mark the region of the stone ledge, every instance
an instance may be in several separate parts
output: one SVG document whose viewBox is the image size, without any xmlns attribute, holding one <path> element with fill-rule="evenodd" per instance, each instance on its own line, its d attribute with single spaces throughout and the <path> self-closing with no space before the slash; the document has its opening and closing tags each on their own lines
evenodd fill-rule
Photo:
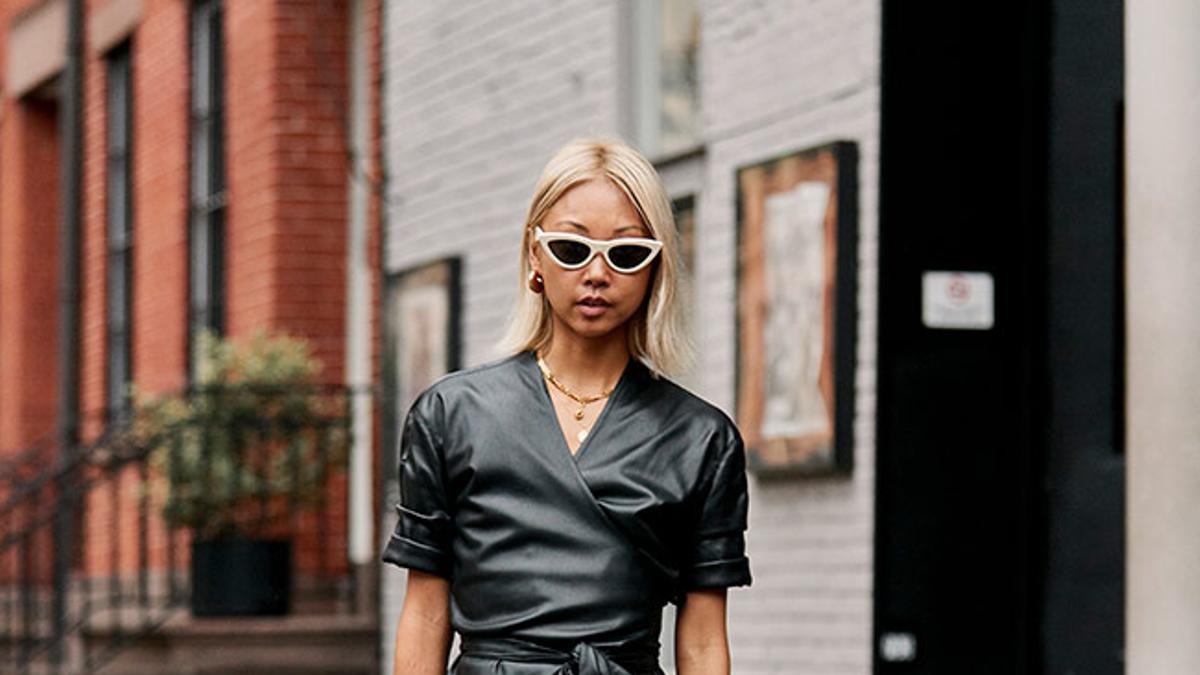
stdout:
<svg viewBox="0 0 1200 675">
<path fill-rule="evenodd" d="M 146 675 L 161 673 L 177 675 L 323 675 L 327 674 L 362 675 L 378 673 L 378 622 L 373 615 L 305 615 L 274 617 L 194 618 L 182 611 L 150 635 L 133 641 L 122 649 L 116 659 L 99 670 L 101 675 Z M 109 635 L 107 631 L 91 630 L 86 637 L 101 644 Z"/>
</svg>

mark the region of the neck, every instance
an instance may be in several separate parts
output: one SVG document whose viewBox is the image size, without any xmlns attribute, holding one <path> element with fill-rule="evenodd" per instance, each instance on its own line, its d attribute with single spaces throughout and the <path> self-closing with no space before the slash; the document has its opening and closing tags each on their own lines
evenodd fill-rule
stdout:
<svg viewBox="0 0 1200 675">
<path fill-rule="evenodd" d="M 602 391 L 616 384 L 624 370 L 630 357 L 624 331 L 616 331 L 599 339 L 587 339 L 572 335 L 568 337 L 563 336 L 564 331 L 558 331 L 548 346 L 538 352 L 558 380 L 574 390 L 583 394 L 590 394 Z"/>
</svg>

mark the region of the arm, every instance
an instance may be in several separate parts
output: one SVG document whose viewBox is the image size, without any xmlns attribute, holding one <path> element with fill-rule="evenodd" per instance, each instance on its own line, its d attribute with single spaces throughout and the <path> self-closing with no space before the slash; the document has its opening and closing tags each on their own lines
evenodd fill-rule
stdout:
<svg viewBox="0 0 1200 675">
<path fill-rule="evenodd" d="M 687 593 L 685 602 L 680 606 L 676 617 L 675 640 L 676 667 L 678 675 L 730 675 L 730 658 L 726 630 L 726 587 L 691 591 Z"/>
<path fill-rule="evenodd" d="M 413 403 L 405 419 L 400 439 L 398 478 L 401 500 L 396 505 L 399 517 L 395 529 L 382 554 L 383 561 L 408 569 L 406 591 L 395 638 L 394 675 L 445 675 L 448 653 L 453 633 L 449 615 L 451 582 L 454 564 L 452 541 L 454 527 L 445 473 L 438 399 L 428 388 Z"/>
<path fill-rule="evenodd" d="M 406 593 L 396 633 L 393 675 L 442 675 L 446 672 L 448 654 L 452 639 L 452 631 L 449 618 L 449 581 L 442 577 L 411 568 L 408 573 Z"/>
<path fill-rule="evenodd" d="M 743 441 L 735 425 L 729 424 L 724 435 L 711 439 L 722 444 L 711 458 L 713 466 L 699 484 L 697 495 L 699 506 L 689 559 L 682 568 L 679 589 L 683 596 L 677 606 L 675 641 L 676 663 L 679 675 L 730 675 L 731 664 L 726 625 L 726 604 L 728 587 L 750 585 L 752 581 L 744 538 L 748 517 L 748 495 Z"/>
</svg>

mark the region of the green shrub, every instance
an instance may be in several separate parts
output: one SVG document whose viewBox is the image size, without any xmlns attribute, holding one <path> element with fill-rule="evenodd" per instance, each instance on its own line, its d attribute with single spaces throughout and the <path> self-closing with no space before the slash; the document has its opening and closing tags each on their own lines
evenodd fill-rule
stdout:
<svg viewBox="0 0 1200 675">
<path fill-rule="evenodd" d="M 191 391 L 145 398 L 135 389 L 134 435 L 149 453 L 151 477 L 147 485 L 168 524 L 190 528 L 201 539 L 254 534 L 255 530 L 270 529 L 280 516 L 279 507 L 303 509 L 321 502 L 329 477 L 344 466 L 350 442 L 346 420 L 348 399 L 340 392 L 330 392 L 315 382 L 322 364 L 311 355 L 308 341 L 286 335 L 269 336 L 261 328 L 244 345 L 203 332 L 197 339 L 197 380 Z"/>
</svg>

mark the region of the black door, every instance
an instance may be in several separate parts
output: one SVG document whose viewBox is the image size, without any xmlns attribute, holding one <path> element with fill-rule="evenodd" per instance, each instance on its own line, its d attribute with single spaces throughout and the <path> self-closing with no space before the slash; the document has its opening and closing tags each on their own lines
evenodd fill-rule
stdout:
<svg viewBox="0 0 1200 675">
<path fill-rule="evenodd" d="M 1121 2 L 1056 0 L 1053 4 L 883 1 L 877 500 L 876 504 L 875 671 L 882 673 L 1121 673 L 1124 461 L 1120 452 L 1121 418 L 1120 180 Z M 980 273 L 991 279 L 993 322 L 966 328 L 931 327 L 923 317 L 922 278 L 936 271 Z"/>
</svg>

